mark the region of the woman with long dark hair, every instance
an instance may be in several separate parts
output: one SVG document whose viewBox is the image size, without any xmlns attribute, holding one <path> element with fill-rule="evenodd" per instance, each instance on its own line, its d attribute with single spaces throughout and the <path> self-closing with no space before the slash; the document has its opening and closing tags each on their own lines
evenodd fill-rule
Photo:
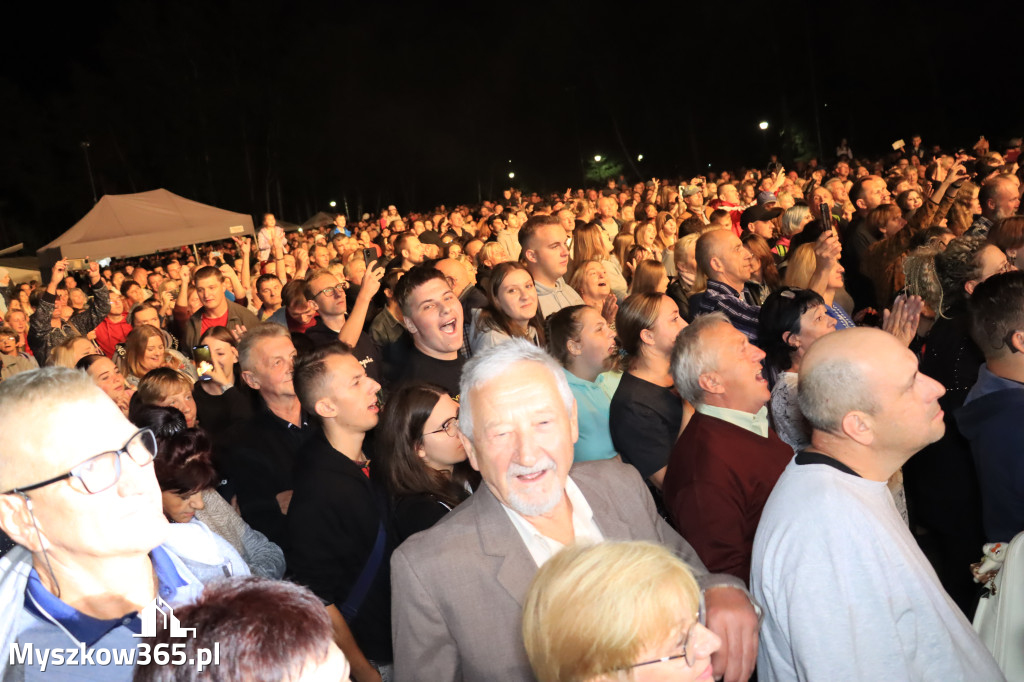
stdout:
<svg viewBox="0 0 1024 682">
<path fill-rule="evenodd" d="M 389 397 L 380 425 L 373 472 L 384 483 L 392 502 L 392 519 L 399 543 L 415 533 L 431 527 L 452 509 L 468 497 L 479 480 L 479 475 L 469 467 L 458 432 L 458 404 L 439 386 L 413 383 L 402 386 Z"/>
<path fill-rule="evenodd" d="M 677 335 L 688 325 L 680 316 L 676 304 L 669 296 L 656 293 L 633 294 L 624 300 L 616 316 L 616 328 L 625 363 L 623 376 L 610 404 L 610 430 L 615 449 L 626 463 L 632 464 L 650 484 L 660 491 L 671 451 L 684 423 L 684 402 L 675 389 L 670 370 L 670 358 Z"/>
<path fill-rule="evenodd" d="M 470 343 L 474 353 L 499 344 L 513 337 L 524 338 L 540 346 L 545 344 L 543 319 L 540 312 L 538 296 L 533 278 L 529 271 L 519 262 L 509 261 L 498 265 L 493 269 L 486 290 L 490 305 L 473 311 Z"/>
</svg>

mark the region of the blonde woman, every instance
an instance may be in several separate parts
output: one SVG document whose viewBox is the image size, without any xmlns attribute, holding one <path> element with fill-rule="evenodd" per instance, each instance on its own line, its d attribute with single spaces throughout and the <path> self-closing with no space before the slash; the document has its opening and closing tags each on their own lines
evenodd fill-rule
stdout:
<svg viewBox="0 0 1024 682">
<path fill-rule="evenodd" d="M 577 270 L 585 263 L 597 261 L 603 265 L 611 292 L 615 294 L 617 301 L 625 297 L 628 287 L 619 261 L 613 257 L 613 242 L 607 238 L 607 234 L 598 223 L 592 223 L 576 229 L 573 234 L 573 248 L 566 280 L 569 281 Z"/>
<path fill-rule="evenodd" d="M 89 339 L 84 336 L 70 336 L 60 344 L 51 348 L 47 362 L 47 366 L 56 366 L 70 368 L 74 368 L 80 359 L 88 355 L 101 354 L 97 346 Z"/>
<path fill-rule="evenodd" d="M 721 639 L 705 627 L 703 598 L 690 569 L 667 548 L 647 542 L 604 542 L 594 545 L 574 545 L 562 550 L 539 569 L 526 595 L 523 613 L 523 640 L 532 669 L 540 682 L 598 682 L 674 680 L 684 682 L 715 679 L 710 656 L 721 647 Z"/>
</svg>

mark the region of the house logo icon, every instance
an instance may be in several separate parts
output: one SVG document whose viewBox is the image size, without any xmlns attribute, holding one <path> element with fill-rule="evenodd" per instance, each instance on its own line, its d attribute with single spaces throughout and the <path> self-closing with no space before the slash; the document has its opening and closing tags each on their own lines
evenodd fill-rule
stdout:
<svg viewBox="0 0 1024 682">
<path fill-rule="evenodd" d="M 169 629 L 170 637 L 178 637 L 195 636 L 196 628 L 182 628 L 178 619 L 173 615 L 173 608 L 158 596 L 140 612 L 139 617 L 142 623 L 141 634 L 133 634 L 134 638 L 156 637 L 158 618 L 162 619 L 162 629 Z"/>
</svg>

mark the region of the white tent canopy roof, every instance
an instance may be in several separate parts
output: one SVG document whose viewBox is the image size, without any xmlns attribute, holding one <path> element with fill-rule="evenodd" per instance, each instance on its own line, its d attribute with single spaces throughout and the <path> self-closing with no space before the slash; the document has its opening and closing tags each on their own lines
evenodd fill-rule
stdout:
<svg viewBox="0 0 1024 682">
<path fill-rule="evenodd" d="M 131 194 L 106 195 L 77 223 L 57 239 L 38 250 L 39 257 L 52 263 L 61 257 L 100 259 L 110 257 L 127 257 L 148 254 L 162 250 L 179 248 L 183 245 L 226 239 L 233 236 L 254 235 L 253 221 L 249 215 L 228 211 L 184 198 L 164 189 Z"/>
</svg>

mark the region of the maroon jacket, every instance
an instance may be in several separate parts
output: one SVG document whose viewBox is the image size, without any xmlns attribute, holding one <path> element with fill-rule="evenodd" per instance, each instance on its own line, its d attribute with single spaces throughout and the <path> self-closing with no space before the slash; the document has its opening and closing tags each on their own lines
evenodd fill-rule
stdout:
<svg viewBox="0 0 1024 682">
<path fill-rule="evenodd" d="M 665 502 L 679 532 L 694 548 L 711 573 L 729 573 L 748 583 L 754 537 L 764 505 L 780 475 L 794 455 L 793 450 L 770 429 L 766 438 L 725 421 L 697 412 L 692 418 L 671 453 L 663 486 Z"/>
</svg>

